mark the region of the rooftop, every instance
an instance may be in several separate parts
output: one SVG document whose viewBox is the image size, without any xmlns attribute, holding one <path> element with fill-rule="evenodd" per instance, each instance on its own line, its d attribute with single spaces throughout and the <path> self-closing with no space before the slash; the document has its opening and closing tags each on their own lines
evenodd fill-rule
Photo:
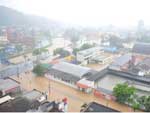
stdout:
<svg viewBox="0 0 150 113">
<path fill-rule="evenodd" d="M 82 56 L 87 56 L 93 53 L 94 52 L 102 50 L 99 48 L 101 47 L 93 47 L 91 48 L 79 51 L 78 53 L 84 55 Z"/>
<path fill-rule="evenodd" d="M 114 61 L 112 65 L 122 66 L 123 65 L 127 63 L 131 58 L 132 57 L 131 54 L 126 54 L 122 56 L 121 56 Z"/>
<path fill-rule="evenodd" d="M 146 55 L 150 55 L 150 44 L 148 43 L 135 43 L 135 44 L 132 50 L 133 53 L 143 54 Z"/>
<path fill-rule="evenodd" d="M 86 108 L 82 111 L 87 112 L 120 112 L 118 111 L 103 105 L 99 104 L 95 102 L 92 102 L 88 104 L 87 108 Z"/>
<path fill-rule="evenodd" d="M 131 78 L 124 76 L 122 76 L 121 77 L 121 73 L 115 74 L 116 73 L 112 73 L 108 71 L 104 73 L 100 73 L 101 75 L 101 77 L 97 80 L 99 80 L 98 83 L 98 87 L 97 89 L 105 92 L 106 93 L 110 94 L 113 90 L 113 89 L 117 84 L 128 83 L 130 85 L 134 86 L 137 90 L 137 94 L 140 94 L 140 96 L 143 92 L 143 95 L 150 95 L 150 88 L 149 90 L 150 85 L 146 83 L 138 81 L 139 80 L 135 80 Z M 120 74 L 119 76 L 118 74 Z M 130 76 L 132 76 L 131 74 Z"/>
<path fill-rule="evenodd" d="M 0 79 L 0 90 L 8 90 L 12 88 L 18 87 L 20 84 L 17 82 L 13 80 L 9 79 Z"/>
<path fill-rule="evenodd" d="M 24 93 L 22 97 L 27 98 L 29 100 L 35 100 L 40 98 L 43 94 L 43 93 L 39 91 L 34 89 L 35 90 L 30 91 L 26 93 Z"/>
<path fill-rule="evenodd" d="M 81 77 L 89 72 L 90 72 L 91 69 L 86 67 L 78 66 L 80 65 L 76 65 L 69 63 L 65 62 L 61 62 L 57 64 L 56 63 L 53 67 L 52 65 L 52 69 L 54 69 L 65 73 L 72 74 L 73 75 L 81 78 Z"/>
</svg>

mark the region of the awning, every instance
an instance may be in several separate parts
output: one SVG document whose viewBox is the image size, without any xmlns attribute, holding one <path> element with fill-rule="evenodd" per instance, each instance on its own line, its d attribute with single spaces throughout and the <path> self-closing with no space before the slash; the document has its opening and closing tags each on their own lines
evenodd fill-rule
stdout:
<svg viewBox="0 0 150 113">
<path fill-rule="evenodd" d="M 77 83 L 77 86 L 81 88 L 90 88 L 88 86 L 80 83 Z"/>
<path fill-rule="evenodd" d="M 81 88 L 94 88 L 94 82 L 92 81 L 90 81 L 84 78 L 85 79 L 82 79 L 77 82 L 77 86 Z"/>
</svg>

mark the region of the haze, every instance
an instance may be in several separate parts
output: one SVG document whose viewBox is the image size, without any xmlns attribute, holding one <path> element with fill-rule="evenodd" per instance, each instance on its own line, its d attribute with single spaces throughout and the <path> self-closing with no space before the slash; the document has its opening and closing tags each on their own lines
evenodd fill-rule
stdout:
<svg viewBox="0 0 150 113">
<path fill-rule="evenodd" d="M 128 27 L 131 26 L 136 26 L 138 21 L 142 18 L 146 24 L 150 26 L 150 15 L 149 13 L 150 9 L 149 5 L 150 1 L 148 0 L 0 0 L 0 5 L 3 5 L 16 9 L 25 13 L 48 17 L 48 18 L 61 21 L 67 23 L 81 25 L 93 26 L 106 25 L 113 24 L 111 25 Z"/>
</svg>

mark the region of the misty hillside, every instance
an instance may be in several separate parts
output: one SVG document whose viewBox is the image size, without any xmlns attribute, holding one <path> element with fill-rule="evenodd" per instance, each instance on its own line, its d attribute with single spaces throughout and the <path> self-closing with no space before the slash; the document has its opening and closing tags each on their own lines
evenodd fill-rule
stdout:
<svg viewBox="0 0 150 113">
<path fill-rule="evenodd" d="M 25 25 L 27 26 L 31 26 L 46 27 L 55 27 L 59 25 L 60 25 L 60 23 L 55 21 L 53 21 L 43 17 L 31 15 L 24 14 L 13 9 L 2 6 L 0 6 L 0 26 L 14 26 L 12 25 L 19 26 Z"/>
</svg>

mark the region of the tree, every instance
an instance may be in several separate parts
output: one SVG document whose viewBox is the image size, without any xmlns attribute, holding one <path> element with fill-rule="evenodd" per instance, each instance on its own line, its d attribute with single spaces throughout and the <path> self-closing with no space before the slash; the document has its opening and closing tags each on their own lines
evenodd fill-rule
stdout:
<svg viewBox="0 0 150 113">
<path fill-rule="evenodd" d="M 39 64 L 34 67 L 33 72 L 38 76 L 43 76 L 45 73 L 47 69 L 43 66 L 41 65 L 43 64 Z"/>
<path fill-rule="evenodd" d="M 122 45 L 123 41 L 122 39 L 114 35 L 112 35 L 112 37 L 111 35 L 109 39 L 110 45 L 110 46 L 114 47 L 118 47 L 120 48 L 124 45 Z"/>
<path fill-rule="evenodd" d="M 134 95 L 136 90 L 135 89 L 134 87 L 129 87 L 128 84 L 124 83 L 126 84 L 118 84 L 114 87 L 113 92 L 114 96 L 116 96 L 118 102 L 123 103 L 128 102 L 129 99 Z"/>
<path fill-rule="evenodd" d="M 147 96 L 144 103 L 145 109 L 147 112 L 150 112 L 150 96 Z"/>
<path fill-rule="evenodd" d="M 66 50 L 65 50 L 62 48 L 58 48 L 54 50 L 54 55 L 55 55 L 59 54 L 61 57 L 65 57 L 70 55 L 70 53 Z"/>
<path fill-rule="evenodd" d="M 139 98 L 138 101 L 142 107 L 143 105 L 145 109 L 145 111 L 150 112 L 150 96 L 143 96 Z"/>
<path fill-rule="evenodd" d="M 132 107 L 134 110 L 135 111 L 139 109 L 140 107 L 140 106 L 139 102 L 135 101 L 132 102 Z"/>
<path fill-rule="evenodd" d="M 76 55 L 79 50 L 80 52 L 80 49 L 78 48 L 74 48 L 73 50 L 73 54 Z"/>
<path fill-rule="evenodd" d="M 44 48 L 39 48 L 41 49 L 35 49 L 32 54 L 35 55 L 39 55 L 43 53 L 44 52 L 48 52 L 48 49 Z"/>
<path fill-rule="evenodd" d="M 93 45 L 87 44 L 83 44 L 80 49 L 81 50 L 83 50 L 88 49 L 93 47 Z"/>
<path fill-rule="evenodd" d="M 32 54 L 35 55 L 39 55 L 41 53 L 39 49 L 35 49 Z"/>
<path fill-rule="evenodd" d="M 22 45 L 18 44 L 15 46 L 15 47 L 18 52 L 21 52 L 23 49 Z"/>
</svg>

